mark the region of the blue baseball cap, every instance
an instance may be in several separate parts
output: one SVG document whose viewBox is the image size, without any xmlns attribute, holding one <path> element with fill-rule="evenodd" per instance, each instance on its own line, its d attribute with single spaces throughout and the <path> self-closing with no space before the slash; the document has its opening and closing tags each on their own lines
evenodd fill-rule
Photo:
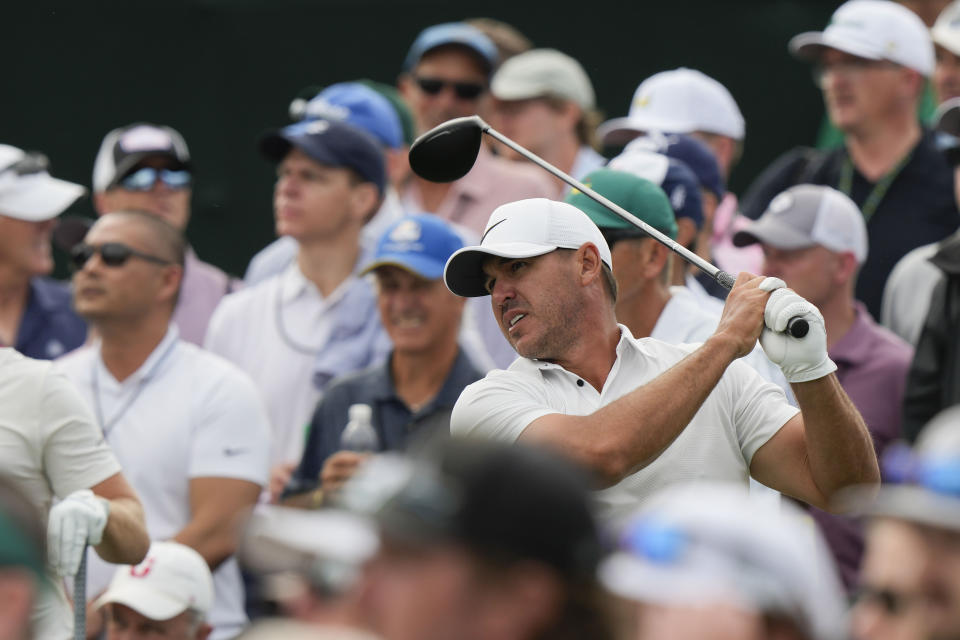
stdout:
<svg viewBox="0 0 960 640">
<path fill-rule="evenodd" d="M 377 91 L 363 84 L 356 82 L 344 82 L 329 86 L 307 102 L 302 116 L 302 120 L 323 119 L 347 122 L 367 132 L 380 141 L 384 146 L 395 149 L 403 147 L 403 132 L 399 117 L 389 101 Z"/>
<path fill-rule="evenodd" d="M 434 25 L 425 29 L 419 34 L 408 52 L 403 64 L 402 70 L 408 72 L 412 70 L 426 53 L 435 48 L 446 45 L 460 45 L 474 52 L 485 67 L 486 72 L 490 74 L 497 67 L 499 56 L 498 51 L 493 41 L 478 29 L 464 22 L 455 22 Z"/>
<path fill-rule="evenodd" d="M 633 149 L 643 149 L 668 156 L 681 161 L 692 170 L 701 186 L 716 195 L 718 199 L 723 198 L 726 192 L 724 181 L 718 164 L 715 157 L 711 151 L 705 144 L 694 138 L 685 134 L 653 132 L 632 141 L 624 148 L 624 154 Z"/>
<path fill-rule="evenodd" d="M 434 215 L 428 214 L 415 214 L 400 219 L 387 228 L 379 240 L 372 261 L 363 268 L 362 274 L 368 273 L 382 266 L 395 266 L 411 272 L 427 280 L 437 280 L 443 277 L 445 264 L 451 255 L 464 246 L 463 240 L 451 225 Z"/>
<path fill-rule="evenodd" d="M 384 156 L 379 143 L 368 133 L 348 123 L 326 120 L 305 120 L 266 134 L 260 139 L 259 149 L 265 157 L 275 162 L 281 162 L 293 146 L 320 164 L 332 167 L 350 168 L 356 172 L 366 181 L 374 183 L 382 195 L 386 184 L 386 172 Z"/>
<path fill-rule="evenodd" d="M 607 166 L 610 169 L 626 172 L 638 177 L 646 179 L 660 187 L 667 196 L 676 218 L 687 218 L 693 221 L 698 230 L 703 223 L 703 205 L 700 190 L 700 183 L 693 172 L 684 162 L 671 157 L 643 149 L 633 148 L 612 159 Z"/>
</svg>

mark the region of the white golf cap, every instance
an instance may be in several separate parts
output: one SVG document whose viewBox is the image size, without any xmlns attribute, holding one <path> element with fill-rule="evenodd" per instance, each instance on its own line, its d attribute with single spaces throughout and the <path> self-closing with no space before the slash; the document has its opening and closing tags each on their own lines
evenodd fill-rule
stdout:
<svg viewBox="0 0 960 640">
<path fill-rule="evenodd" d="M 611 119 L 600 125 L 597 130 L 599 136 L 604 143 L 615 144 L 628 141 L 627 133 L 658 131 L 669 133 L 688 133 L 699 131 L 722 135 L 741 141 L 745 134 L 745 120 L 732 95 L 721 83 L 699 71 L 687 68 L 679 68 L 673 70 L 660 72 L 644 80 L 635 91 L 627 117 Z"/>
<path fill-rule="evenodd" d="M 535 49 L 514 56 L 504 62 L 494 75 L 491 82 L 491 93 L 495 98 L 506 101 L 523 100 L 540 97 L 554 97 L 574 102 L 584 110 L 593 108 L 595 104 L 595 93 L 589 78 L 580 63 L 568 55 L 553 49 Z"/>
<path fill-rule="evenodd" d="M 868 245 L 866 225 L 862 214 L 854 202 L 842 192 L 827 186 L 801 184 L 790 188 L 776 196 L 760 218 L 752 222 L 732 236 L 734 245 L 741 247 L 759 242 L 780 249 L 797 249 L 820 245 L 834 252 L 852 252 L 859 264 L 863 264 L 867 257 Z"/>
<path fill-rule="evenodd" d="M 513 259 L 540 256 L 560 248 L 577 249 L 587 243 L 595 244 L 604 263 L 612 269 L 612 260 L 610 250 L 599 229 L 584 212 L 572 205 L 543 198 L 535 198 L 508 203 L 495 209 L 489 219 L 479 246 L 464 247 L 451 255 L 445 266 L 444 279 L 447 286 L 454 294 L 465 297 L 488 296 L 485 286 L 486 276 L 482 269 L 483 260 L 491 256 Z"/>
<path fill-rule="evenodd" d="M 10 145 L 0 144 L 0 215 L 26 221 L 37 222 L 52 219 L 64 211 L 75 201 L 85 193 L 85 189 L 80 185 L 54 178 L 47 172 L 48 162 L 43 154 L 26 152 L 19 148 Z"/>
<path fill-rule="evenodd" d="M 139 565 L 118 567 L 107 590 L 94 604 L 98 608 L 110 603 L 125 605 L 151 620 L 168 620 L 191 608 L 205 616 L 211 608 L 214 595 L 213 579 L 209 568 L 200 554 L 190 547 L 176 542 L 165 541 L 153 543 L 145 559 Z"/>
<path fill-rule="evenodd" d="M 829 551 L 811 520 L 786 502 L 771 508 L 758 503 L 740 485 L 696 482 L 676 485 L 654 495 L 622 532 L 618 549 L 600 565 L 599 579 L 611 591 L 623 597 L 643 602 L 688 606 L 721 603 L 759 614 L 769 613 L 788 616 L 813 640 L 842 640 L 845 636 L 843 593 Z"/>
<path fill-rule="evenodd" d="M 824 47 L 835 49 L 862 58 L 874 60 L 887 60 L 915 70 L 925 76 L 930 76 L 933 72 L 935 64 L 934 50 L 930 34 L 924 23 L 914 12 L 900 4 L 889 0 L 850 0 L 839 7 L 834 13 L 825 31 L 800 33 L 789 41 L 789 50 L 796 56 L 805 59 L 816 59 Z"/>
<path fill-rule="evenodd" d="M 931 36 L 934 43 L 943 47 L 955 55 L 960 55 L 960 0 L 956 0 L 948 5 L 942 10 L 930 31 Z"/>
</svg>

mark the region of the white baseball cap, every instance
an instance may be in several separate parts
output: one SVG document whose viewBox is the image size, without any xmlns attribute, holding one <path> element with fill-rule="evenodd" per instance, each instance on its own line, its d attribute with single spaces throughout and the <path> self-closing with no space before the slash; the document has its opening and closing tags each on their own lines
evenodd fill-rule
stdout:
<svg viewBox="0 0 960 640">
<path fill-rule="evenodd" d="M 188 546 L 171 541 L 153 542 L 144 560 L 139 565 L 118 567 L 107 590 L 94 604 L 98 608 L 110 603 L 125 605 L 151 620 L 168 620 L 191 608 L 205 616 L 212 606 L 214 594 L 213 578 L 208 566 L 200 554 Z"/>
<path fill-rule="evenodd" d="M 585 110 L 593 108 L 595 104 L 595 93 L 589 78 L 580 63 L 568 55 L 553 49 L 535 49 L 514 56 L 504 62 L 492 78 L 490 90 L 493 96 L 501 100 L 524 100 L 532 98 L 550 96 L 572 101 Z"/>
<path fill-rule="evenodd" d="M 618 550 L 600 564 L 599 580 L 611 591 L 623 597 L 643 602 L 696 606 L 721 602 L 748 612 L 780 614 L 792 618 L 808 637 L 817 640 L 843 640 L 846 636 L 843 593 L 829 551 L 813 523 L 795 507 L 784 502 L 771 508 L 756 502 L 740 484 L 695 482 L 676 485 L 655 494 L 622 531 Z"/>
<path fill-rule="evenodd" d="M 859 264 L 863 264 L 868 254 L 868 245 L 866 225 L 862 214 L 854 202 L 842 192 L 827 186 L 802 184 L 790 188 L 776 196 L 760 218 L 752 222 L 733 236 L 733 245 L 741 247 L 760 242 L 781 249 L 797 249 L 820 245 L 834 252 L 852 252 Z"/>
<path fill-rule="evenodd" d="M 12 145 L 0 144 L 0 215 L 26 221 L 37 222 L 52 219 L 61 213 L 86 192 L 81 185 L 54 178 L 47 172 L 48 162 L 45 155 L 37 153 L 29 153 Z"/>
<path fill-rule="evenodd" d="M 890 0 L 850 0 L 839 7 L 834 13 L 826 29 L 821 32 L 804 32 L 792 38 L 788 46 L 790 51 L 799 58 L 816 59 L 824 47 L 838 50 L 862 58 L 873 60 L 887 60 L 915 70 L 925 76 L 930 76 L 933 72 L 935 64 L 934 50 L 930 34 L 926 26 L 914 12 L 898 3 Z"/>
<path fill-rule="evenodd" d="M 943 47 L 955 55 L 960 55 L 960 0 L 956 0 L 948 5 L 942 10 L 934 24 L 930 33 L 934 43 Z"/>
<path fill-rule="evenodd" d="M 745 120 L 731 93 L 718 81 L 697 70 L 682 68 L 657 73 L 641 82 L 634 94 L 627 116 L 610 120 L 600 125 L 596 131 L 604 143 L 614 144 L 627 141 L 624 132 L 640 132 L 659 131 L 669 133 L 688 133 L 700 131 L 722 135 L 741 141 L 745 134 Z"/>
<path fill-rule="evenodd" d="M 513 259 L 540 256 L 560 248 L 579 249 L 583 244 L 590 243 L 596 246 L 604 263 L 612 269 L 612 260 L 610 250 L 599 229 L 584 212 L 572 205 L 543 198 L 533 198 L 505 204 L 494 210 L 489 219 L 479 246 L 464 247 L 451 255 L 445 266 L 444 279 L 447 286 L 454 294 L 465 297 L 488 296 L 485 286 L 486 276 L 482 269 L 483 261 L 490 256 Z"/>
</svg>

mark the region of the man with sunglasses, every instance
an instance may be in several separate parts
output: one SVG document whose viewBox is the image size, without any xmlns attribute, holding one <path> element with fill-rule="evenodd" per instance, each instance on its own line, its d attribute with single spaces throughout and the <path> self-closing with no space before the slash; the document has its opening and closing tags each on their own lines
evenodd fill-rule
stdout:
<svg viewBox="0 0 960 640">
<path fill-rule="evenodd" d="M 861 210 L 866 221 L 870 254 L 860 270 L 856 285 L 856 298 L 865 304 L 872 317 L 880 318 L 883 288 L 895 263 L 911 249 L 945 238 L 960 225 L 960 217 L 953 195 L 953 176 L 937 145 L 937 136 L 918 121 L 917 110 L 926 80 L 934 72 L 934 48 L 927 28 L 917 15 L 899 3 L 882 0 L 849 0 L 836 10 L 824 31 L 798 34 L 788 45 L 794 56 L 815 63 L 816 78 L 831 122 L 845 134 L 844 146 L 821 154 L 800 147 L 785 154 L 756 179 L 742 201 L 742 210 L 749 218 L 758 219 L 775 196 L 796 184 L 810 183 L 831 186 L 848 195 Z"/>
<path fill-rule="evenodd" d="M 46 277 L 54 268 L 51 250 L 51 234 L 57 217 L 85 193 L 82 186 L 50 177 L 47 157 L 37 153 L 29 153 L 9 145 L 0 145 L 0 346 L 11 346 L 28 357 L 43 359 L 55 358 L 82 345 L 87 335 L 86 324 L 71 310 L 69 289 L 66 285 Z"/>
<path fill-rule="evenodd" d="M 99 216 L 113 211 L 130 210 L 144 211 L 158 216 L 184 234 L 190 221 L 193 169 L 188 147 L 181 134 L 171 127 L 146 123 L 134 123 L 111 131 L 105 137 L 96 158 L 93 175 L 94 205 Z M 183 339 L 196 344 L 202 344 L 210 317 L 222 297 L 236 288 L 237 283 L 218 268 L 199 259 L 193 249 L 188 246 L 182 287 L 173 319 Z"/>
<path fill-rule="evenodd" d="M 102 216 L 73 250 L 75 308 L 96 329 L 97 341 L 57 361 L 91 406 L 103 436 L 125 469 L 131 472 L 131 482 L 143 501 L 151 540 L 174 540 L 196 549 L 214 572 L 216 598 L 209 617 L 215 639 L 236 637 L 246 622 L 243 585 L 234 553 L 246 511 L 254 506 L 269 475 L 270 428 L 264 407 L 253 382 L 235 366 L 179 338 L 179 330 L 171 320 L 182 281 L 186 247 L 181 233 L 156 215 L 142 212 L 115 212 Z M 93 600 L 106 587 L 115 569 L 90 555 L 87 596 Z"/>
<path fill-rule="evenodd" d="M 497 48 L 489 38 L 473 26 L 463 23 L 445 23 L 429 27 L 419 34 L 406 56 L 398 82 L 399 91 L 412 110 L 418 135 L 450 119 L 481 113 L 485 107 L 490 78 L 498 62 Z M 496 157 L 483 145 L 472 170 L 461 179 L 451 183 L 432 183 L 413 174 L 401 195 L 407 210 L 434 213 L 444 219 L 463 226 L 480 236 L 491 211 L 498 206 L 519 199 L 537 197 L 555 197 L 556 189 L 549 177 L 535 166 L 525 166 Z"/>
</svg>

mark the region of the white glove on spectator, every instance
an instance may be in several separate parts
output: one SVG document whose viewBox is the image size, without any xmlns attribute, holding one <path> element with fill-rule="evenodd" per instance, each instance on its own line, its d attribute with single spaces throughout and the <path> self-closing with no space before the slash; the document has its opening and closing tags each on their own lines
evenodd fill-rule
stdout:
<svg viewBox="0 0 960 640">
<path fill-rule="evenodd" d="M 827 356 L 826 335 L 823 318 L 818 309 L 785 285 L 781 279 L 768 277 L 759 285 L 761 290 L 773 292 L 767 302 L 764 313 L 765 327 L 761 334 L 759 341 L 768 358 L 781 367 L 786 379 L 792 383 L 806 382 L 824 377 L 837 369 L 836 364 Z M 790 319 L 798 316 L 807 321 L 810 329 L 804 338 L 796 338 L 784 332 Z"/>
<path fill-rule="evenodd" d="M 51 565 L 60 576 L 72 576 L 77 573 L 86 544 L 95 545 L 100 544 L 109 516 L 109 501 L 96 496 L 89 488 L 71 493 L 50 509 L 47 530 L 48 554 Z"/>
</svg>

